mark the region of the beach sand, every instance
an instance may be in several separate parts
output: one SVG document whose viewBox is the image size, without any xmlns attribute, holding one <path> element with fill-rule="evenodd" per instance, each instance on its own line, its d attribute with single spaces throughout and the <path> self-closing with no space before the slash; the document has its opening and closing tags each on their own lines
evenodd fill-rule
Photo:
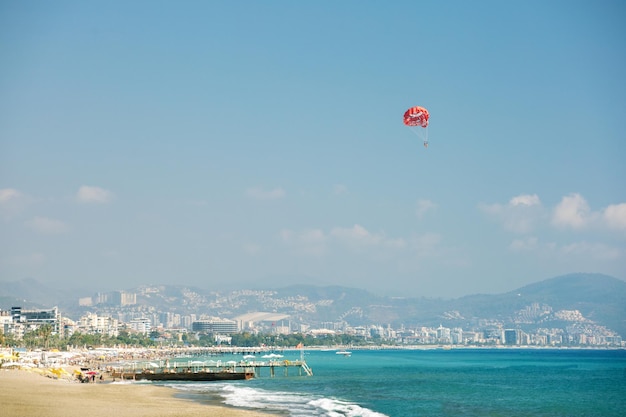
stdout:
<svg viewBox="0 0 626 417">
<path fill-rule="evenodd" d="M 124 384 L 96 383 L 84 384 L 45 377 L 29 371 L 19 370 L 0 370 L 0 417 L 152 417 L 268 417 L 268 414 L 203 404 L 175 397 L 176 390 L 167 387 L 128 383 Z"/>
</svg>

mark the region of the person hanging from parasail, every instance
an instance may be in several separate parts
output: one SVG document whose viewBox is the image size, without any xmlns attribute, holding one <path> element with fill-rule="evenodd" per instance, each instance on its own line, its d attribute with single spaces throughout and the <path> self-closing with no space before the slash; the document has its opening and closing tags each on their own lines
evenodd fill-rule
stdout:
<svg viewBox="0 0 626 417">
<path fill-rule="evenodd" d="M 412 128 L 411 130 L 419 136 L 423 140 L 425 148 L 428 148 L 428 131 L 429 119 L 430 115 L 427 109 L 419 106 L 415 106 L 408 109 L 404 114 L 403 121 L 404 125 Z"/>
</svg>

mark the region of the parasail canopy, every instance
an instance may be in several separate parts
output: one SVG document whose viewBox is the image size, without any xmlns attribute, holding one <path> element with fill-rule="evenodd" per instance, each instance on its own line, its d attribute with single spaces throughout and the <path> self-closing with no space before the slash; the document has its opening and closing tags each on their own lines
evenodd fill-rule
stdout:
<svg viewBox="0 0 626 417">
<path fill-rule="evenodd" d="M 427 109 L 419 106 L 415 106 L 408 109 L 404 114 L 403 123 L 408 126 L 413 126 L 426 128 L 428 126 L 429 118 L 429 113 Z"/>
</svg>

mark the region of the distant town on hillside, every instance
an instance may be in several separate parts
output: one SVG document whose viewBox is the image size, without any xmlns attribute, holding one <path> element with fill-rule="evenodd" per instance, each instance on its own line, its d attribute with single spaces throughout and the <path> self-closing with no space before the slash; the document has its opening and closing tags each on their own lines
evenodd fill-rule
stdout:
<svg viewBox="0 0 626 417">
<path fill-rule="evenodd" d="M 148 338 L 155 344 L 171 346 L 185 344 L 211 345 L 241 343 L 243 334 L 247 335 L 248 341 L 269 340 L 275 343 L 288 340 L 321 345 L 344 343 L 359 345 L 534 346 L 543 347 L 626 347 L 622 337 L 624 329 L 626 282 L 600 274 L 574 274 L 543 281 L 505 294 L 470 296 L 452 300 L 417 299 L 380 297 L 362 290 L 339 287 L 299 286 L 277 289 L 216 292 L 183 286 L 143 286 L 135 289 L 88 294 L 73 300 L 58 300 L 55 306 L 39 306 L 19 302 L 21 294 L 0 296 L 0 329 L 5 343 L 19 344 L 40 334 L 43 326 L 52 335 L 62 340 L 70 340 L 73 335 L 98 335 L 106 339 L 131 334 Z M 253 338 L 260 335 L 272 336 L 268 339 Z M 290 339 L 290 335 L 300 335 L 298 339 Z"/>
</svg>

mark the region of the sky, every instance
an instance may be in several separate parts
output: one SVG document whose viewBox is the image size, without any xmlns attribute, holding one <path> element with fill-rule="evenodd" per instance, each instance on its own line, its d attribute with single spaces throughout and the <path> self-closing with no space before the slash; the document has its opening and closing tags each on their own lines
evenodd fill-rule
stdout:
<svg viewBox="0 0 626 417">
<path fill-rule="evenodd" d="M 338 285 L 361 288 L 383 295 L 452 298 L 470 294 L 507 292 L 551 277 L 578 272 L 602 273 L 626 280 L 626 151 L 624 123 L 626 111 L 626 4 L 621 1 L 340 1 L 28 1 L 0 1 L 0 283 L 30 278 L 49 284 L 112 290 L 151 284 L 190 285 L 208 289 L 257 288 L 295 284 Z M 429 109 L 428 149 L 414 130 L 402 124 L 403 113 L 412 105 Z"/>
</svg>

